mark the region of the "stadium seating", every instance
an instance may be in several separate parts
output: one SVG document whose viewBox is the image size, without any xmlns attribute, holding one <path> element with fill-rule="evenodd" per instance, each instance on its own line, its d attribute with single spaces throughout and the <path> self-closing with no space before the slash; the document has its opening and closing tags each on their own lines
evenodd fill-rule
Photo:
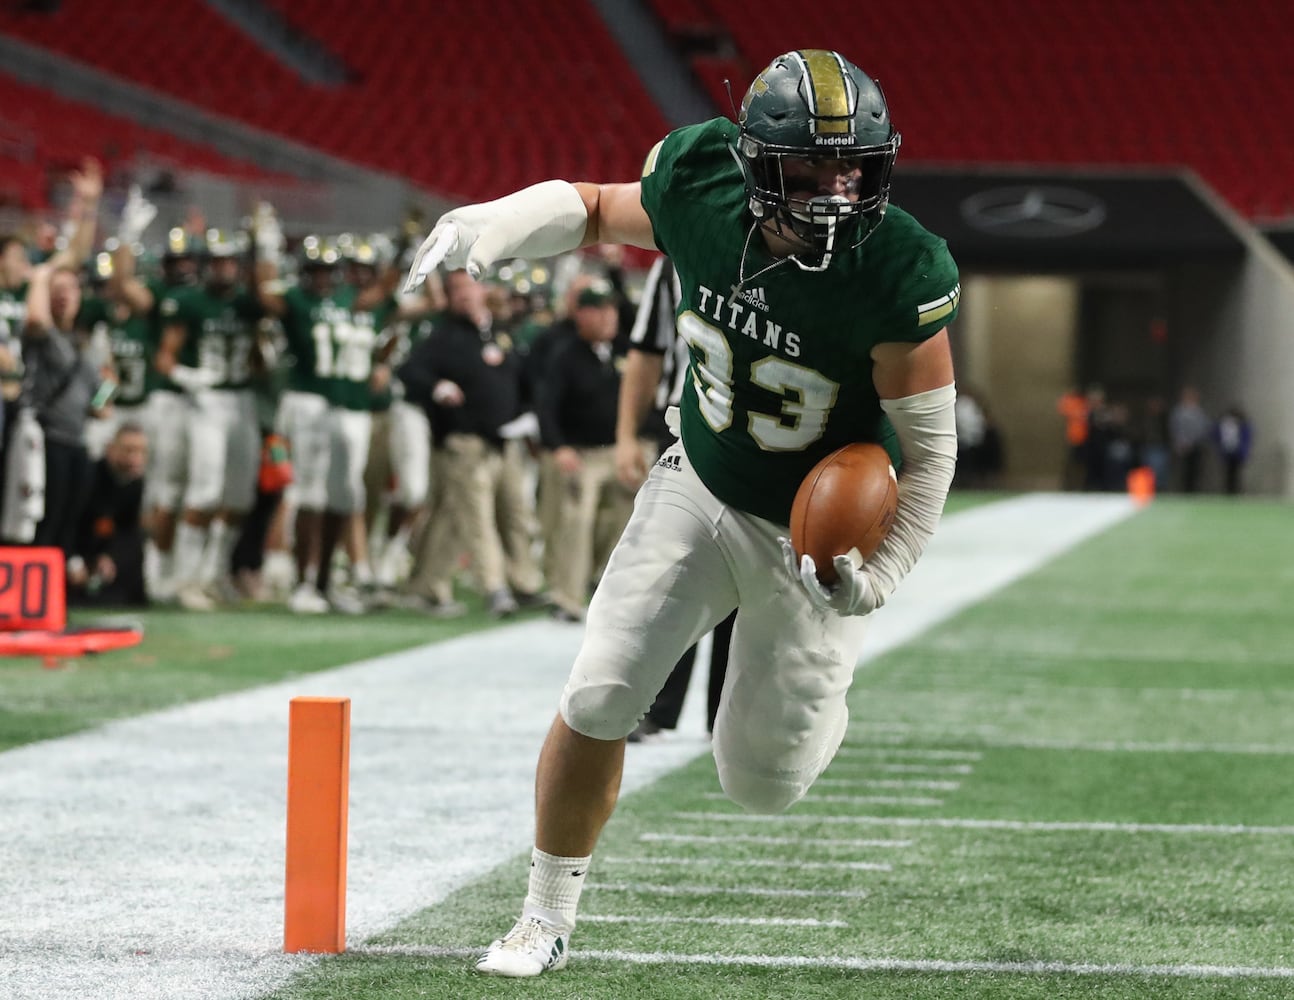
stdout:
<svg viewBox="0 0 1294 1000">
<path fill-rule="evenodd" d="M 496 195 L 547 176 L 634 179 L 647 150 L 666 130 L 665 123 L 607 31 L 584 0 L 539 8 L 522 0 L 505 0 L 489 5 L 487 25 L 480 5 L 454 1 L 429 8 L 416 0 L 340 3 L 329 0 L 298 0 L 273 4 L 282 15 L 334 52 L 354 73 L 353 83 L 338 88 L 307 84 L 199 0 L 135 0 L 129 5 L 67 0 L 56 15 L 0 13 L 0 29 L 248 124 L 284 135 L 349 160 L 394 172 L 447 195 L 474 198 Z"/>
<path fill-rule="evenodd" d="M 1190 165 L 1242 213 L 1256 218 L 1294 216 L 1294 89 L 1288 85 L 1288 54 L 1294 50 L 1294 19 L 1285 0 L 1251 0 L 1243 5 L 1206 0 L 1191 4 L 1129 4 L 1103 0 L 1076 0 L 1066 5 L 1042 5 L 1026 0 L 920 0 L 860 10 L 857 16 L 843 17 L 824 4 L 797 8 L 793 38 L 779 19 L 753 16 L 746 0 L 691 0 L 727 26 L 735 49 L 756 69 L 791 45 L 834 45 L 883 83 L 897 124 L 904 135 L 903 161 L 930 163 L 1008 163 L 1138 166 Z M 702 63 L 697 74 L 714 94 L 716 73 Z M 652 0 L 658 10 L 680 6 L 682 0 Z"/>
<path fill-rule="evenodd" d="M 796 9 L 793 33 L 783 19 L 756 14 L 745 0 L 647 0 L 675 38 L 715 37 L 711 51 L 683 45 L 718 113 L 729 109 L 725 78 L 739 98 L 750 72 L 790 45 L 833 45 L 882 80 L 905 140 L 903 162 L 1144 166 L 1190 164 L 1240 211 L 1256 218 L 1294 215 L 1294 173 L 1290 173 L 1294 89 L 1285 84 L 1285 54 L 1294 50 L 1294 23 L 1283 0 L 1145 5 L 1086 0 L 1054 8 L 1027 0 L 921 0 L 842 15 L 828 4 Z M 225 115 L 342 157 L 393 172 L 454 198 L 486 198 L 547 176 L 632 178 L 644 153 L 667 126 L 589 0 L 546 5 L 504 0 L 485 6 L 465 0 L 269 0 L 284 18 L 335 54 L 352 71 L 352 82 L 338 87 L 310 85 L 201 0 L 134 0 L 129 4 L 64 0 L 56 15 L 0 10 L 0 29 Z"/>
<path fill-rule="evenodd" d="M 50 170 L 59 171 L 78 165 L 86 154 L 97 155 L 109 171 L 119 164 L 131 164 L 146 160 L 152 167 L 200 170 L 241 179 L 267 179 L 275 176 L 253 164 L 232 159 L 209 147 L 179 139 L 172 134 L 144 127 L 129 119 L 107 114 L 92 106 L 66 100 L 0 72 L 0 176 L 0 199 L 32 210 L 45 205 Z"/>
</svg>

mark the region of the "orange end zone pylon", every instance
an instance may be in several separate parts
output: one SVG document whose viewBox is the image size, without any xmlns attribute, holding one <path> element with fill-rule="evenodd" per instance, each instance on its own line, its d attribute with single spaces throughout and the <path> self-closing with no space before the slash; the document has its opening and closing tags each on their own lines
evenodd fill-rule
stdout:
<svg viewBox="0 0 1294 1000">
<path fill-rule="evenodd" d="M 284 952 L 340 953 L 345 950 L 345 919 L 350 720 L 349 698 L 300 697 L 290 700 L 289 727 Z"/>
</svg>

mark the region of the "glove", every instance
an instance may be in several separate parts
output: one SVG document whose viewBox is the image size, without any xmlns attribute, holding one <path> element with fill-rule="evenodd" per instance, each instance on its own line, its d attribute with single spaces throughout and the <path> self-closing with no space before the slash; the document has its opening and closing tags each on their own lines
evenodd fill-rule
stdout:
<svg viewBox="0 0 1294 1000">
<path fill-rule="evenodd" d="M 864 568 L 855 567 L 849 554 L 834 556 L 833 563 L 839 581 L 828 588 L 818 579 L 816 563 L 810 555 L 805 554 L 798 559 L 789 538 L 779 538 L 786 567 L 793 578 L 799 581 L 814 606 L 820 609 L 831 609 L 841 616 L 866 615 L 883 605 L 884 599 Z"/>
<path fill-rule="evenodd" d="M 258 259 L 277 265 L 280 261 L 285 241 L 281 226 L 272 206 L 265 201 L 257 204 L 253 219 L 254 238 Z"/>
<path fill-rule="evenodd" d="M 118 242 L 125 247 L 139 242 L 144 232 L 156 216 L 158 208 L 142 196 L 140 185 L 131 185 L 120 217 L 117 235 Z"/>
<path fill-rule="evenodd" d="M 478 279 L 497 260 L 513 257 L 549 257 L 577 249 L 583 241 L 588 220 L 587 210 L 578 191 L 569 182 L 552 180 L 540 183 L 494 201 L 461 207 L 443 215 L 415 253 L 403 290 L 407 293 L 415 292 L 442 261 L 450 270 L 465 269 L 473 279 Z"/>
</svg>

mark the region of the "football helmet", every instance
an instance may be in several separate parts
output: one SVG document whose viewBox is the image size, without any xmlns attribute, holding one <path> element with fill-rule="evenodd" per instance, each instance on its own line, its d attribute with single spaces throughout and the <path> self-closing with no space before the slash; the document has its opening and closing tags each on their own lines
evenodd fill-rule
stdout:
<svg viewBox="0 0 1294 1000">
<path fill-rule="evenodd" d="M 316 294 L 325 296 L 331 293 L 339 278 L 339 266 L 342 261 L 342 255 L 335 241 L 327 238 L 312 234 L 303 238 L 299 250 L 299 281 L 306 288 Z"/>
<path fill-rule="evenodd" d="M 180 258 L 201 256 L 204 250 L 202 239 L 181 227 L 177 226 L 169 229 L 163 253 L 163 259 L 168 260 Z"/>
<path fill-rule="evenodd" d="M 901 139 L 892 126 L 886 101 L 878 84 L 840 54 L 816 48 L 784 53 L 758 74 L 742 99 L 738 120 L 740 131 L 734 154 L 744 175 L 749 209 L 758 223 L 773 227 L 780 235 L 812 248 L 820 257 L 816 264 L 794 258 L 803 269 L 824 270 L 833 252 L 861 245 L 881 222 L 888 204 L 891 173 Z M 839 167 L 833 174 L 844 178 L 844 193 L 822 191 L 814 178 L 829 166 L 824 161 L 835 161 Z"/>
<path fill-rule="evenodd" d="M 88 277 L 92 286 L 101 286 L 112 278 L 114 271 L 114 262 L 112 253 L 105 250 L 93 255 L 87 263 Z"/>
<path fill-rule="evenodd" d="M 248 251 L 250 244 L 246 233 L 213 228 L 206 231 L 206 252 L 212 258 L 223 258 L 240 257 Z"/>
<path fill-rule="evenodd" d="M 162 253 L 161 264 L 164 283 L 172 287 L 191 286 L 197 283 L 199 262 L 205 254 L 205 247 L 202 238 L 188 231 L 178 225 L 168 231 Z"/>
</svg>

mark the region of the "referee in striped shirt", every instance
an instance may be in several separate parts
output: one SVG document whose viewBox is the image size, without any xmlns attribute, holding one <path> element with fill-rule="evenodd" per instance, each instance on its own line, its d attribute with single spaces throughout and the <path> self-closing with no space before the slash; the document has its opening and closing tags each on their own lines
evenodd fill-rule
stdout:
<svg viewBox="0 0 1294 1000">
<path fill-rule="evenodd" d="M 621 382 L 616 431 L 616 464 L 619 480 L 634 490 L 645 480 L 649 465 L 641 439 L 654 440 L 656 455 L 664 451 L 676 437 L 666 427 L 665 410 L 679 404 L 688 372 L 689 348 L 676 331 L 676 312 L 682 294 L 677 273 L 668 258 L 660 256 L 650 269 L 640 299 Z M 676 728 L 694 665 L 697 648 L 695 644 L 682 655 L 644 718 L 628 738 L 630 742 L 644 742 L 663 731 Z M 736 613 L 735 609 L 713 632 L 707 700 L 707 730 L 712 733 L 726 673 L 731 635 Z"/>
</svg>

